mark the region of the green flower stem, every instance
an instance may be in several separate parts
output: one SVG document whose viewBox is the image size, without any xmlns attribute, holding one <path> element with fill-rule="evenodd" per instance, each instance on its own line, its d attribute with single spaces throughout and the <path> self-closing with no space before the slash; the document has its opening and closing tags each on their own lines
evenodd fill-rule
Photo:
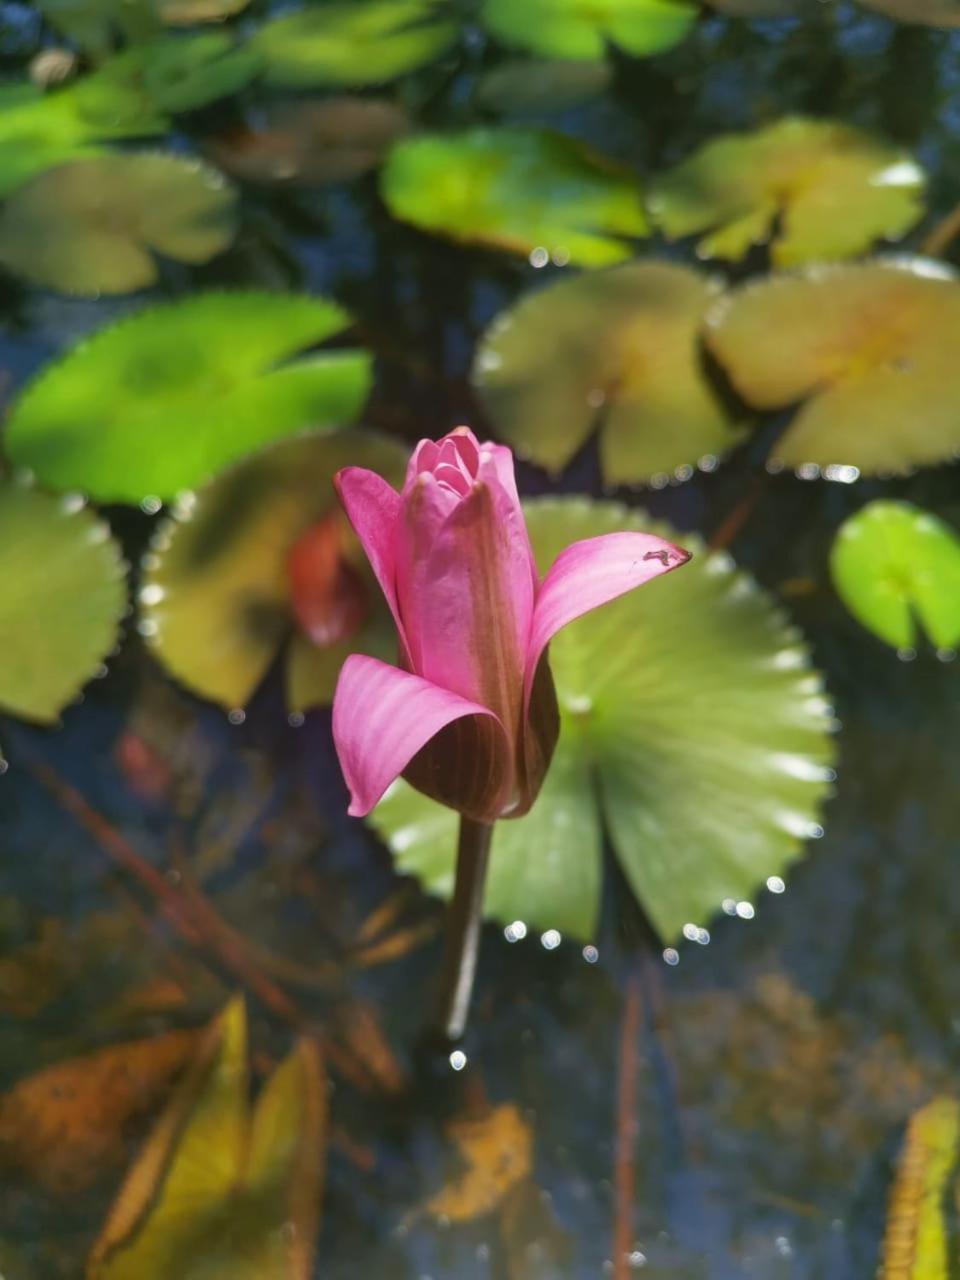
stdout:
<svg viewBox="0 0 960 1280">
<path fill-rule="evenodd" d="M 435 1029 L 447 1041 L 458 1041 L 464 1033 L 469 1011 L 479 950 L 483 900 L 493 826 L 462 816 L 460 820 L 456 874 L 454 892 L 447 911 L 444 953 L 439 996 L 435 1019 Z"/>
</svg>

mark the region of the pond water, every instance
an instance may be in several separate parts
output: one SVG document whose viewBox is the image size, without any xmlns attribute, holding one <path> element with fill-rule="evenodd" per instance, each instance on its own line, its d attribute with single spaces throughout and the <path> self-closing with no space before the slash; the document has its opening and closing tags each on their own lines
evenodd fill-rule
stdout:
<svg viewBox="0 0 960 1280">
<path fill-rule="evenodd" d="M 910 1115 L 952 1085 L 960 1044 L 960 891 L 956 781 L 960 760 L 958 670 L 925 644 L 907 661 L 849 617 L 823 571 L 839 523 L 877 496 L 904 498 L 954 524 L 960 517 L 955 467 L 840 485 L 763 472 L 766 437 L 756 436 L 715 469 L 661 489 L 615 488 L 615 496 L 686 533 L 717 538 L 786 608 L 807 639 L 837 717 L 837 779 L 803 855 L 745 911 L 708 919 L 709 941 L 664 949 L 607 850 L 600 921 L 592 942 L 487 923 L 473 1013 L 459 1057 L 422 1048 L 421 1034 L 440 957 L 441 904 L 397 873 L 375 831 L 349 817 L 325 708 L 288 720 L 276 668 L 239 716 L 187 692 L 163 671 L 128 617 L 119 649 L 54 728 L 4 716 L 0 735 L 9 765 L 0 783 L 0 1187 L 0 1273 L 7 1280 L 69 1280 L 84 1274 L 122 1182 L 195 1046 L 166 1033 L 204 1027 L 237 991 L 245 994 L 254 1080 L 258 1087 L 303 1032 L 322 1041 L 330 1111 L 316 1133 L 326 1164 L 313 1263 L 257 1263 L 259 1241 L 234 1249 L 244 1200 L 235 1200 L 215 1248 L 198 1228 L 188 1276 L 258 1277 L 507 1280 L 644 1276 L 673 1280 L 865 1280 L 876 1273 L 898 1150 Z M 231 247 L 204 266 L 164 261 L 152 292 L 78 299 L 5 275 L 0 360 L 8 400 L 48 361 L 143 302 L 227 286 L 304 290 L 338 300 L 357 320 L 345 339 L 373 350 L 376 370 L 362 422 L 409 443 L 465 423 L 491 430 L 468 377 L 478 337 L 500 309 L 563 269 L 428 235 L 390 217 L 371 175 L 305 189 L 241 183 L 239 232 Z M 704 14 L 678 47 L 643 61 L 613 51 L 611 84 L 587 102 L 506 116 L 578 137 L 644 175 L 665 170 L 712 136 L 794 113 L 847 121 L 906 147 L 930 173 L 926 220 L 905 242 L 913 251 L 960 196 L 960 32 L 902 23 L 852 5 L 804 0 L 792 16 L 751 19 Z M 477 77 L 507 56 L 469 19 L 454 53 L 384 91 L 427 127 L 452 129 L 487 118 L 471 93 Z M 607 493 L 592 440 L 556 481 L 531 463 L 519 466 L 522 493 Z M 0 55 L 11 78 L 50 36 L 28 5 L 0 5 Z M 231 98 L 177 117 L 176 131 L 150 144 L 183 153 L 234 124 L 238 105 Z M 136 567 L 163 514 L 108 502 L 101 509 Z M 224 1156 L 215 1125 L 204 1139 L 210 1154 L 176 1211 L 178 1232 L 203 1203 Z M 291 1201 L 256 1223 L 265 1234 L 311 1235 L 310 1213 Z M 181 1277 L 182 1254 L 155 1266 L 103 1274 Z M 694 263 L 693 248 L 657 242 L 649 253 Z M 726 271 L 734 281 L 763 263 L 759 249 Z M 121 1045 L 113 1060 L 86 1056 Z"/>
</svg>

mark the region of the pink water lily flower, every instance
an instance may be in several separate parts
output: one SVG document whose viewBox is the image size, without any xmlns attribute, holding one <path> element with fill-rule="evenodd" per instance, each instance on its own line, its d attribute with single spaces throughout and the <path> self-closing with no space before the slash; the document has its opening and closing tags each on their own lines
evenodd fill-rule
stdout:
<svg viewBox="0 0 960 1280">
<path fill-rule="evenodd" d="M 541 580 L 536 567 L 516 487 L 512 454 L 507 447 L 478 442 L 469 428 L 458 428 L 439 441 L 421 440 L 411 458 L 401 494 L 371 470 L 348 467 L 336 476 L 337 491 L 392 611 L 399 642 L 398 667 L 359 654 L 346 658 L 333 703 L 333 737 L 351 797 L 350 814 L 367 815 L 397 776 L 476 822 L 523 815 L 534 803 L 559 734 L 557 708 L 546 653 L 551 636 L 573 619 L 687 562 L 689 553 L 652 534 L 621 531 L 568 545 Z"/>
</svg>

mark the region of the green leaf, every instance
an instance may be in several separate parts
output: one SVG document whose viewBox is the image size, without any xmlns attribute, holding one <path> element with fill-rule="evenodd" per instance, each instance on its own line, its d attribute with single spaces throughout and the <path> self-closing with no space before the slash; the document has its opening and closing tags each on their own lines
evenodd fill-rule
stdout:
<svg viewBox="0 0 960 1280">
<path fill-rule="evenodd" d="M 359 547 L 344 523 L 346 557 L 363 575 L 372 611 L 357 636 L 320 649 L 295 630 L 286 562 L 290 549 L 305 530 L 337 505 L 331 480 L 346 465 L 366 466 L 397 482 L 403 477 L 407 451 L 389 439 L 358 430 L 282 441 L 214 479 L 162 525 L 144 562 L 141 627 L 162 664 L 191 690 L 228 708 L 243 707 L 281 651 L 285 652 L 289 709 L 295 712 L 330 700 L 342 660 L 351 652 L 366 652 L 392 662 L 397 655 L 393 623 Z"/>
<path fill-rule="evenodd" d="M 311 6 L 267 20 L 251 40 L 251 47 L 263 58 L 265 82 L 285 87 L 360 86 L 390 81 L 434 60 L 455 41 L 459 27 L 434 0 L 356 0 L 352 3 L 331 3 Z"/>
<path fill-rule="evenodd" d="M 158 304 L 110 325 L 41 371 L 13 405 L 6 433 L 7 452 L 16 464 L 27 467 L 52 488 L 79 488 L 102 500 L 136 502 L 151 494 L 167 500 L 207 479 L 226 465 L 272 441 L 315 425 L 339 426 L 352 420 L 367 394 L 370 375 L 369 356 L 354 350 L 303 352 L 346 329 L 350 317 L 335 304 L 318 298 L 254 291 L 198 293 L 181 301 Z"/>
<path fill-rule="evenodd" d="M 668 474 L 684 475 L 701 459 L 722 455 L 741 439 L 704 373 L 699 337 L 704 311 L 721 290 L 718 283 L 683 266 L 645 261 L 566 279 L 521 297 L 518 303 L 495 319 L 479 346 L 472 376 L 498 433 L 521 453 L 554 473 L 562 469 L 596 428 L 600 433 L 601 464 L 606 481 L 615 484 L 654 480 L 665 484 Z"/>
<path fill-rule="evenodd" d="M 950 1224 L 953 1214 L 951 1181 L 955 1178 L 960 1130 L 960 1103 L 948 1096 L 938 1096 L 914 1113 L 909 1122 L 889 1202 L 881 1266 L 877 1272 L 878 1280 L 946 1280 L 951 1270 L 953 1253 Z"/>
<path fill-rule="evenodd" d="M 95 56 L 102 56 L 109 52 L 118 33 L 129 43 L 145 39 L 161 30 L 161 21 L 154 0 L 37 0 L 37 5 L 45 20 L 57 31 L 82 50 Z"/>
<path fill-rule="evenodd" d="M 53 723 L 62 709 L 73 700 L 116 643 L 119 621 L 126 607 L 124 564 L 106 525 L 94 517 L 74 495 L 59 499 L 9 479 L 0 481 L 0 646 L 5 658 L 0 670 L 0 708 L 40 723 Z"/>
<path fill-rule="evenodd" d="M 881 238 L 894 239 L 904 234 L 923 214 L 924 173 L 908 153 L 858 129 L 837 123 L 790 117 L 749 134 L 724 135 L 708 142 L 686 161 L 651 183 L 648 207 L 654 222 L 671 238 L 707 232 L 696 244 L 700 257 L 742 258 L 753 246 L 774 237 L 770 255 L 780 266 L 853 257 Z"/>
<path fill-rule="evenodd" d="M 484 108 L 497 113 L 519 113 L 562 110 L 597 97 L 609 86 L 612 76 L 610 65 L 604 61 L 515 58 L 501 63 L 482 75 L 477 87 L 476 99 Z"/>
<path fill-rule="evenodd" d="M 172 259 L 197 264 L 205 262 L 230 245 L 235 231 L 235 195 L 219 173 L 195 161 L 160 152 L 135 154 L 120 153 L 73 161 L 44 173 L 16 191 L 0 210 L 0 263 L 34 283 L 67 293 L 91 296 L 129 292 L 156 283 L 157 272 L 150 250 Z"/>
<path fill-rule="evenodd" d="M 160 12 L 164 22 L 173 26 L 220 22 L 246 9 L 251 0 L 159 0 Z"/>
<path fill-rule="evenodd" d="M 251 1116 L 248 1102 L 247 1033 L 243 1002 L 236 998 L 210 1027 L 197 1059 L 152 1132 L 129 1173 L 88 1262 L 87 1280 L 269 1280 L 309 1280 L 322 1175 L 326 1087 L 316 1046 L 303 1038 L 266 1084 Z"/>
<path fill-rule="evenodd" d="M 830 567 L 835 588 L 848 609 L 865 627 L 887 643 L 903 650 L 914 646 L 917 623 L 937 648 L 951 650 L 960 640 L 960 536 L 951 526 L 909 503 L 879 499 L 866 505 L 841 525 L 831 550 Z"/>
<path fill-rule="evenodd" d="M 382 194 L 393 215 L 425 230 L 526 255 L 536 250 L 561 262 L 573 261 L 589 267 L 607 265 L 632 256 L 628 240 L 648 233 L 637 182 L 631 173 L 561 134 L 517 127 L 479 128 L 448 135 L 425 135 L 398 143 L 389 156 L 381 176 Z"/>
<path fill-rule="evenodd" d="M 708 919 L 722 903 L 732 910 L 799 855 L 805 838 L 821 833 L 815 818 L 832 774 L 831 712 L 801 639 L 763 592 L 722 553 L 711 554 L 693 537 L 674 534 L 615 504 L 559 499 L 528 504 L 528 523 L 541 572 L 564 546 L 578 539 L 628 528 L 652 529 L 694 550 L 691 563 L 569 626 L 551 642 L 550 655 L 563 721 L 557 756 L 544 791 L 527 817 L 496 825 L 488 912 L 504 922 L 518 918 L 541 928 L 563 927 L 580 938 L 590 936 L 599 903 L 599 827 L 604 823 L 627 879 L 664 941 Z M 400 866 L 439 893 L 449 892 L 454 854 L 453 817 L 400 782 L 373 813 L 374 824 L 392 848 Z"/>
<path fill-rule="evenodd" d="M 885 475 L 953 458 L 960 447 L 960 366 L 955 355 L 960 336 L 960 283 L 944 265 L 917 258 L 811 268 L 808 272 L 766 278 L 726 294 L 707 315 L 706 343 L 746 403 L 764 411 L 800 406 L 772 448 L 770 468 L 793 467 L 804 477 L 855 478 L 857 471 Z"/>
<path fill-rule="evenodd" d="M 85 106 L 85 114 L 89 117 L 103 109 L 93 102 L 93 88 L 105 98 L 112 94 L 118 102 L 127 102 L 132 113 L 136 102 L 145 116 L 152 112 L 173 114 L 194 110 L 241 90 L 254 78 L 260 67 L 259 55 L 249 46 L 239 47 L 226 32 L 206 32 L 189 35 L 169 35 L 136 45 L 106 61 L 94 75 L 81 80 L 76 87 L 91 99 Z"/>
<path fill-rule="evenodd" d="M 635 56 L 653 55 L 670 48 L 682 40 L 697 19 L 697 5 L 679 0 L 522 0 L 485 0 L 480 14 L 483 25 L 501 40 L 548 57 L 587 60 L 604 58 L 608 42 Z"/>
</svg>

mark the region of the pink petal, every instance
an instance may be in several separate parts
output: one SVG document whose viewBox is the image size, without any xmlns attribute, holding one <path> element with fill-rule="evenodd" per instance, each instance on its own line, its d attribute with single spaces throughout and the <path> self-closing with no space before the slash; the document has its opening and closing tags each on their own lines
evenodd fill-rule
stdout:
<svg viewBox="0 0 960 1280">
<path fill-rule="evenodd" d="M 366 656 L 350 655 L 343 664 L 334 695 L 332 729 L 338 756 L 351 796 L 349 814 L 360 818 L 371 811 L 389 785 L 405 770 L 415 755 L 444 727 L 465 717 L 482 716 L 499 723 L 489 709 L 468 701 L 421 678 Z"/>
<path fill-rule="evenodd" d="M 653 579 L 686 563 L 690 558 L 690 553 L 654 535 L 636 532 L 618 532 L 573 543 L 558 555 L 541 584 L 536 600 L 525 674 L 525 696 L 528 701 L 539 660 L 552 636 L 571 621 Z"/>
<path fill-rule="evenodd" d="M 395 540 L 401 505 L 400 495 L 378 474 L 364 468 L 346 467 L 335 476 L 334 483 L 343 508 L 355 531 L 390 608 L 402 645 L 407 645 L 397 600 Z"/>
</svg>

